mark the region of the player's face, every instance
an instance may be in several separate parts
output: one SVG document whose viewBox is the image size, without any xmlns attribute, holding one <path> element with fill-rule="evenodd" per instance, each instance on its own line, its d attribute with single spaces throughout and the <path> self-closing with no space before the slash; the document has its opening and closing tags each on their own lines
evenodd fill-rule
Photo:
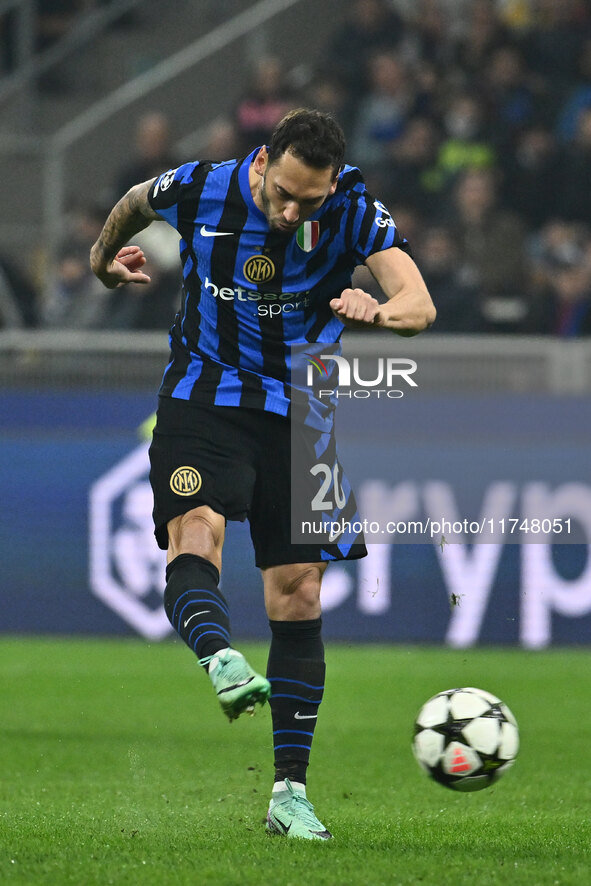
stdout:
<svg viewBox="0 0 591 886">
<path fill-rule="evenodd" d="M 271 229 L 290 235 L 336 191 L 337 181 L 332 168 L 318 169 L 309 166 L 289 152 L 285 152 L 279 159 L 270 164 L 265 150 L 261 150 L 254 163 L 255 172 L 262 178 L 258 190 L 255 194 L 255 201 L 266 215 Z"/>
</svg>

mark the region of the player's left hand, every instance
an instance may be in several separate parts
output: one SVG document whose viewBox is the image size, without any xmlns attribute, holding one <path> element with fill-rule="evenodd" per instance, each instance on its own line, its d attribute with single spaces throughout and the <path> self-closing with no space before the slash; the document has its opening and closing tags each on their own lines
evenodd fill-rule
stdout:
<svg viewBox="0 0 591 886">
<path fill-rule="evenodd" d="M 383 319 L 380 313 L 380 303 L 368 293 L 361 289 L 352 289 L 348 288 L 343 291 L 340 297 L 331 300 L 330 307 L 334 315 L 347 327 L 361 329 L 383 325 Z"/>
</svg>

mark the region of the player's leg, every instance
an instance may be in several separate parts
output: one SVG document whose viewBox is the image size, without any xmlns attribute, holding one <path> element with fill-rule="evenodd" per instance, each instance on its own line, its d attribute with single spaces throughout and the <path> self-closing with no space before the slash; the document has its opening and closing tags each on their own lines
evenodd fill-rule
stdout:
<svg viewBox="0 0 591 886">
<path fill-rule="evenodd" d="M 174 518 L 168 523 L 167 580 L 164 596 L 165 611 L 173 627 L 201 661 L 230 645 L 230 624 L 227 604 L 218 586 L 221 567 L 222 549 L 225 532 L 225 519 L 207 506 L 200 506 Z"/>
<path fill-rule="evenodd" d="M 311 746 L 323 693 L 325 674 L 324 648 L 321 633 L 320 587 L 326 563 L 277 566 L 263 570 L 265 604 L 272 635 L 267 672 L 272 688 L 271 708 L 273 717 L 275 757 L 275 782 L 287 779 L 305 785 Z"/>
<path fill-rule="evenodd" d="M 320 586 L 326 563 L 309 563 L 270 567 L 263 570 L 265 603 L 272 634 L 267 673 L 272 689 L 270 702 L 273 726 L 275 776 L 267 827 L 271 832 L 310 839 L 329 839 L 331 835 L 318 819 L 306 797 L 306 775 L 313 738 L 323 694 L 325 673 L 324 650 L 321 633 Z"/>
<path fill-rule="evenodd" d="M 252 669 L 240 652 L 231 646 L 229 613 L 226 601 L 218 587 L 225 527 L 225 519 L 207 506 L 200 506 L 168 522 L 168 553 L 167 582 L 164 595 L 165 610 L 172 625 L 208 671 L 222 708 L 231 721 L 245 711 L 253 711 L 256 703 L 263 704 L 270 694 L 270 686 L 267 680 Z"/>
<path fill-rule="evenodd" d="M 272 832 L 314 839 L 326 839 L 330 835 L 316 817 L 305 796 L 306 775 L 311 745 L 323 695 L 325 670 L 321 625 L 320 588 L 326 564 L 329 560 L 352 559 L 366 554 L 362 539 L 347 539 L 341 547 L 329 538 L 319 544 L 315 537 L 302 543 L 292 541 L 294 490 L 307 505 L 306 519 L 316 519 L 317 513 L 308 513 L 319 489 L 310 482 L 318 479 L 314 467 L 319 463 L 335 464 L 336 450 L 332 434 L 293 424 L 279 416 L 265 416 L 265 436 L 261 440 L 262 465 L 257 475 L 250 521 L 257 565 L 263 572 L 266 602 L 272 634 L 267 675 L 272 685 L 271 705 L 275 748 L 275 783 L 268 816 L 268 827 Z M 354 514 L 355 504 L 345 477 L 339 472 L 343 484 L 338 499 L 346 499 L 339 512 L 347 519 Z M 297 453 L 296 463 L 292 466 L 292 450 Z"/>
<path fill-rule="evenodd" d="M 253 710 L 255 703 L 264 703 L 271 690 L 266 679 L 252 670 L 241 654 L 231 646 L 230 623 L 227 603 L 219 588 L 219 583 L 226 518 L 244 518 L 250 497 L 249 466 L 240 462 L 241 452 L 224 448 L 223 441 L 229 440 L 234 447 L 241 442 L 235 427 L 227 425 L 231 414 L 223 410 L 197 409 L 188 404 L 164 401 L 160 404 L 153 442 L 150 449 L 151 469 L 150 477 L 155 498 L 154 517 L 158 544 L 167 550 L 166 588 L 164 594 L 165 611 L 172 625 L 208 672 L 223 710 L 231 721 L 245 710 Z"/>
</svg>

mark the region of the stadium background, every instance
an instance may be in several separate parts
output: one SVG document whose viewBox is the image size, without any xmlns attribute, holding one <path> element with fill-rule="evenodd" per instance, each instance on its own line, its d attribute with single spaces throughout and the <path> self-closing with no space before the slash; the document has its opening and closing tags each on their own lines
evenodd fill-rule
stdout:
<svg viewBox="0 0 591 886">
<path fill-rule="evenodd" d="M 165 233 L 145 235 L 155 279 L 150 294 L 101 292 L 87 272 L 87 251 L 107 210 L 126 185 L 196 155 L 223 158 L 260 142 L 279 112 L 303 103 L 332 108 L 348 130 L 350 161 L 357 161 L 412 243 L 440 311 L 437 328 L 418 340 L 384 341 L 384 352 L 417 360 L 419 387 L 398 404 L 342 404 L 339 431 L 343 460 L 361 496 L 377 481 L 392 511 L 410 518 L 426 514 L 434 488 L 464 516 L 534 516 L 541 500 L 551 516 L 571 516 L 577 525 L 576 544 L 472 544 L 380 545 L 365 562 L 330 569 L 325 593 L 326 633 L 331 638 L 446 643 L 519 643 L 529 647 L 588 642 L 591 636 L 591 493 L 588 464 L 591 303 L 591 52 L 589 3 L 569 2 L 368 2 L 285 0 L 164 3 L 127 0 L 48 3 L 0 3 L 3 79 L 0 85 L 3 218 L 0 223 L 0 499 L 2 503 L 2 631 L 13 633 L 139 634 L 152 639 L 166 638 L 170 629 L 161 611 L 162 558 L 152 542 L 143 421 L 151 414 L 166 353 L 166 330 L 179 292 L 175 245 Z M 266 626 L 246 528 L 232 526 L 226 552 L 222 585 L 233 605 L 235 636 L 264 637 Z M 349 337 L 351 352 L 371 355 L 377 340 Z M 507 508 L 497 511 L 501 484 Z M 262 58 L 260 87 L 253 71 Z M 141 155 L 147 141 L 157 155 Z"/>
</svg>

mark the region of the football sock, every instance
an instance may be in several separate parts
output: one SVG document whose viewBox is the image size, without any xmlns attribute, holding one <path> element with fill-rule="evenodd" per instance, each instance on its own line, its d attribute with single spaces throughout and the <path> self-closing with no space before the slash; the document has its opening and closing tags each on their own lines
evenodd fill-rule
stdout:
<svg viewBox="0 0 591 886">
<path fill-rule="evenodd" d="M 166 570 L 166 578 L 167 582 L 164 594 L 164 605 L 167 616 L 175 630 L 200 659 L 213 655 L 221 649 L 230 646 L 230 627 L 228 607 L 223 596 L 218 588 L 219 572 L 211 562 L 197 555 L 189 554 L 181 554 L 169 563 Z"/>
<path fill-rule="evenodd" d="M 280 780 L 282 781 L 275 782 L 272 789 L 272 795 L 276 796 L 276 795 L 284 792 L 288 790 L 287 786 L 284 780 Z M 305 784 L 293 781 L 290 780 L 291 785 L 294 790 L 299 793 L 306 797 L 306 786 Z"/>
<path fill-rule="evenodd" d="M 325 672 L 324 649 L 321 637 L 321 618 L 312 620 L 286 622 L 270 620 L 272 638 L 268 662 L 267 675 L 272 687 L 270 702 L 272 716 L 275 764 L 275 783 L 288 779 L 293 782 L 305 785 L 307 768 L 319 706 L 323 696 Z"/>
</svg>

